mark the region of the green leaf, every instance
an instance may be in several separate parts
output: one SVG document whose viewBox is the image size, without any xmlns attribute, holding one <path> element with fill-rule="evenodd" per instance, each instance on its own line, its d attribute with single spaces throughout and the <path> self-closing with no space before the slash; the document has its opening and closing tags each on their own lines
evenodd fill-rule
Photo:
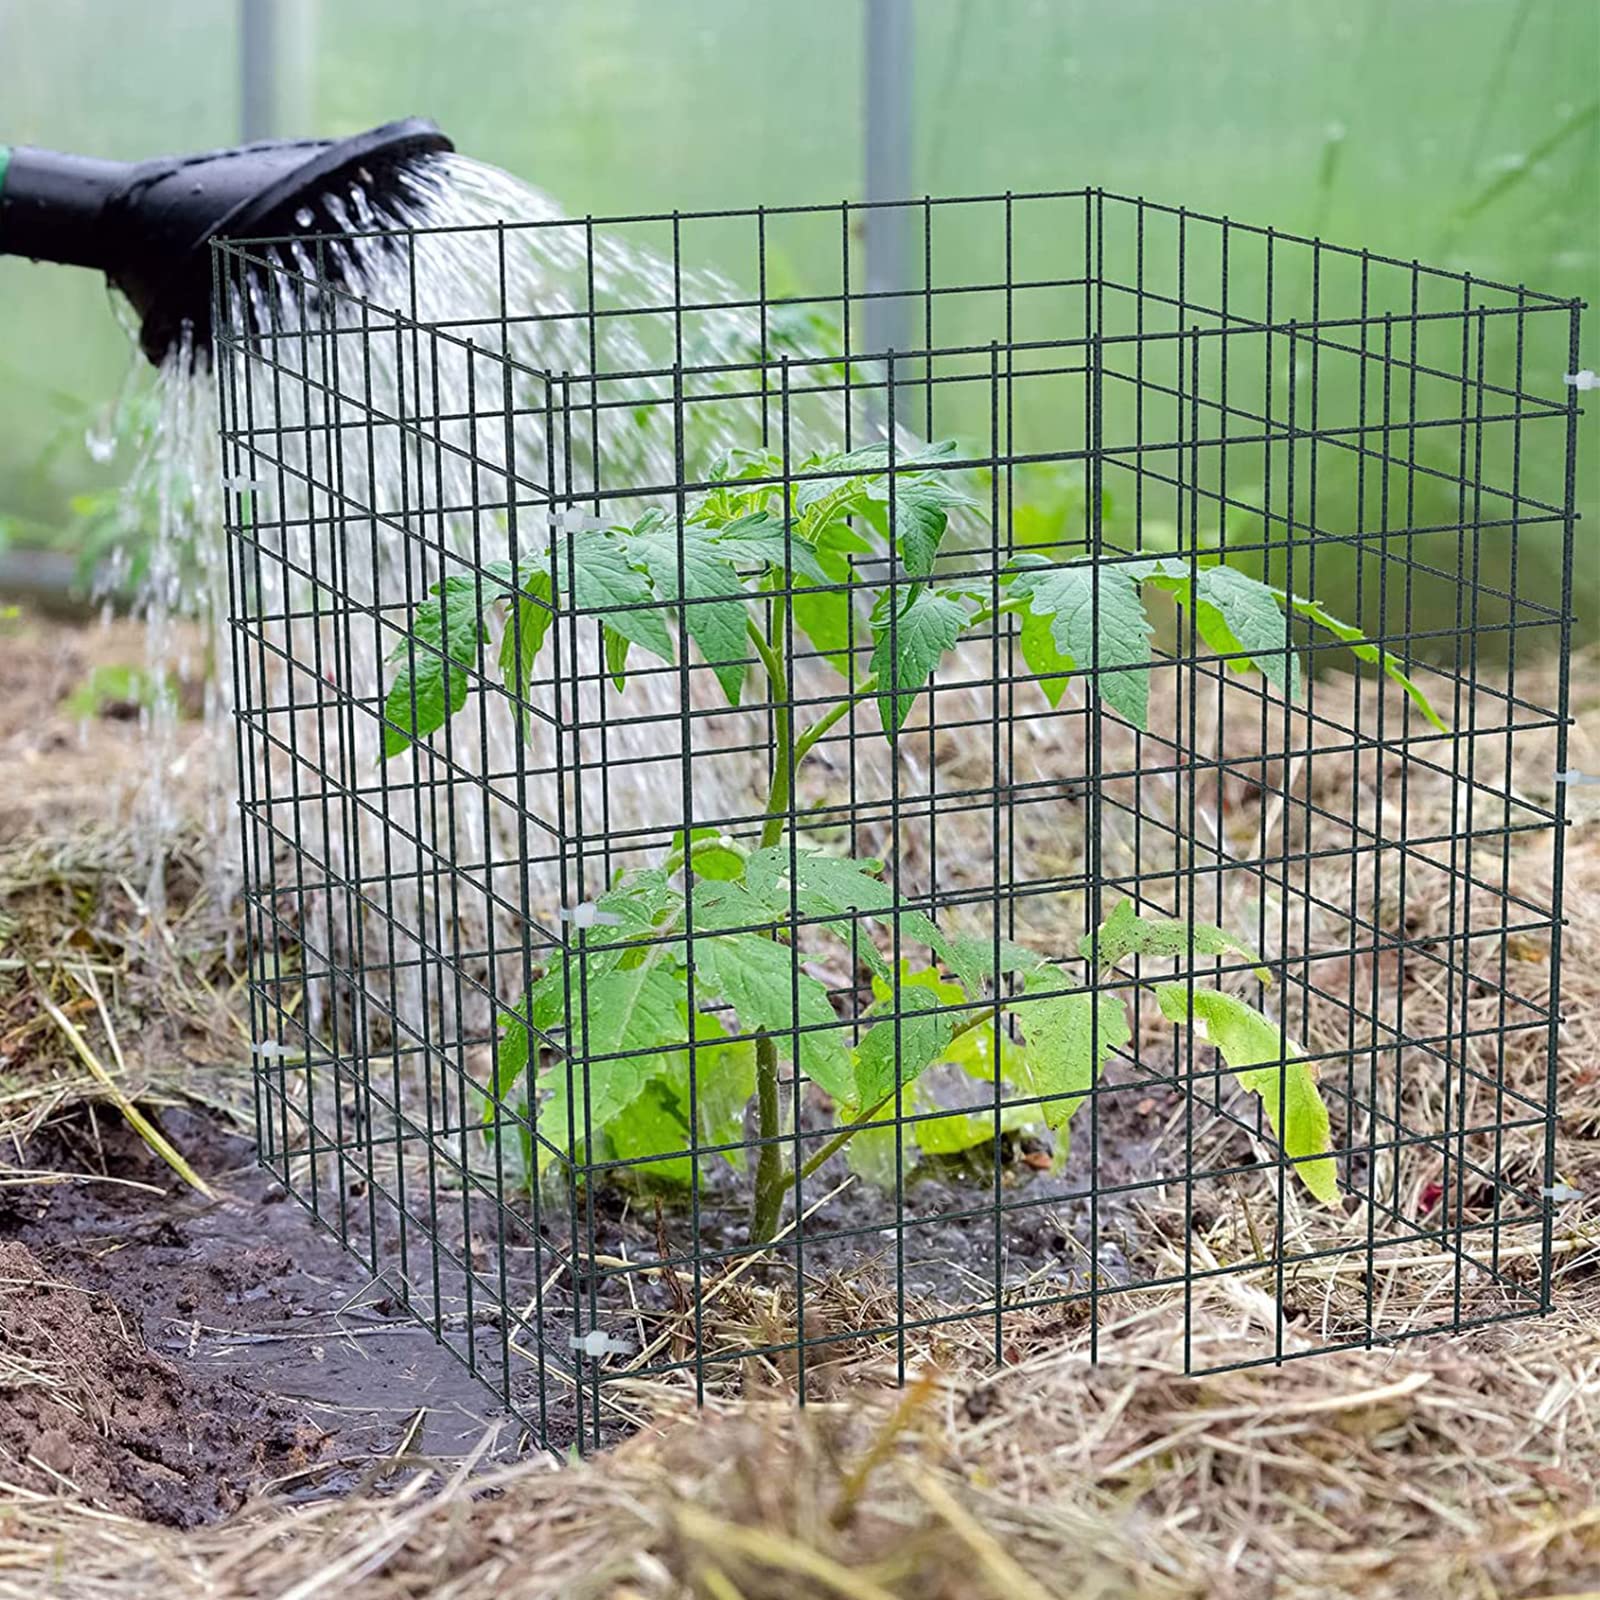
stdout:
<svg viewBox="0 0 1600 1600">
<path fill-rule="evenodd" d="M 782 519 L 766 511 L 759 511 L 736 520 L 713 534 L 711 540 L 717 554 L 734 565 L 763 566 L 780 575 L 787 569 L 794 578 L 824 584 L 836 581 L 824 568 L 812 546 L 800 537 L 790 537 Z"/>
<path fill-rule="evenodd" d="M 695 1053 L 694 1094 L 690 1093 L 688 1051 L 674 1052 L 667 1072 L 653 1079 L 639 1099 L 623 1111 L 607 1129 L 615 1154 L 623 1159 L 652 1158 L 640 1170 L 648 1178 L 687 1186 L 693 1177 L 689 1115 L 692 1099 L 702 1147 L 724 1147 L 719 1154 L 739 1171 L 746 1165 L 742 1144 L 745 1109 L 755 1089 L 754 1043 L 748 1040 L 725 1043 L 727 1031 L 713 1014 L 697 1011 L 693 1031 L 698 1047 Z M 689 1035 L 687 1008 L 680 1002 L 679 1013 L 683 1038 Z"/>
<path fill-rule="evenodd" d="M 1025 567 L 1010 585 L 1013 600 L 1025 600 L 1032 615 L 1050 620 L 1050 633 L 1060 661 L 1097 673 L 1098 696 L 1140 731 L 1148 727 L 1150 640 L 1151 629 L 1136 582 L 1120 566 L 1102 563 L 1072 563 L 1064 566 Z"/>
<path fill-rule="evenodd" d="M 626 661 L 631 645 L 629 637 L 606 624 L 602 624 L 602 633 L 605 665 L 607 673 L 618 691 L 622 692 L 626 686 Z"/>
<path fill-rule="evenodd" d="M 873 912 L 893 906 L 893 890 L 881 880 L 882 863 L 876 860 L 843 858 L 806 848 L 791 849 L 786 843 L 757 850 L 747 860 L 745 878 L 751 890 L 770 910 L 775 919 L 789 917 L 791 894 L 797 912 L 806 918 L 842 915 L 854 911 Z"/>
<path fill-rule="evenodd" d="M 949 1039 L 913 1072 L 903 1072 L 903 1084 L 909 1084 L 909 1098 L 901 1101 L 907 1115 L 915 1115 L 900 1143 L 907 1166 L 914 1165 L 918 1154 L 953 1155 L 993 1141 L 995 1120 L 992 1108 L 981 1104 L 966 1111 L 943 1104 L 920 1075 L 931 1065 L 948 1062 L 977 1080 L 994 1081 L 995 1025 L 988 1020 Z M 934 967 L 914 968 L 903 962 L 900 979 L 903 1011 L 962 1006 L 969 998 L 961 984 L 945 980 Z M 896 1142 L 894 1127 L 878 1127 L 855 1134 L 847 1150 L 851 1170 L 877 1184 L 893 1183 Z M 902 1060 L 914 1060 L 924 1042 L 912 1030 L 940 1021 L 937 1016 L 911 1017 L 902 1024 Z M 1001 1131 L 1013 1130 L 1041 1120 L 1033 1106 L 1003 1105 L 1000 1118 Z M 1016 1081 L 1022 1050 L 1001 1032 L 1001 1058 L 1008 1087 Z M 867 1092 L 881 1084 L 880 1101 L 889 1093 L 893 1078 L 892 1060 L 874 1066 L 869 1050 L 869 1067 L 878 1077 L 864 1087 Z M 873 978 L 873 991 L 877 1008 L 893 1005 L 893 990 L 886 978 Z M 892 1050 L 892 1023 L 879 1022 L 885 1048 Z M 953 1028 L 960 1016 L 946 1016 Z M 878 1103 L 863 1099 L 867 1110 Z M 858 1081 L 861 1053 L 858 1046 Z"/>
<path fill-rule="evenodd" d="M 967 612 L 961 601 L 921 583 L 912 589 L 893 622 L 887 614 L 887 590 L 872 625 L 875 646 L 870 667 L 879 684 L 878 701 L 884 733 L 893 743 L 916 700 L 945 653 L 954 647 L 967 622 Z"/>
<path fill-rule="evenodd" d="M 1261 1096 L 1267 1121 L 1303 1183 L 1318 1200 L 1334 1206 L 1340 1201 L 1336 1164 L 1328 1154 L 1332 1146 L 1329 1114 L 1318 1089 L 1313 1067 L 1302 1059 L 1275 1022 L 1235 997 L 1210 989 L 1194 989 L 1192 999 L 1187 985 L 1169 982 L 1156 986 L 1157 1004 L 1170 1022 L 1194 1028 L 1219 1051 L 1242 1088 Z"/>
<path fill-rule="evenodd" d="M 1450 729 L 1419 686 L 1407 675 L 1398 659 L 1377 645 L 1366 640 L 1361 630 L 1332 616 L 1315 601 L 1274 590 L 1280 600 L 1294 608 L 1298 613 L 1343 641 L 1359 659 L 1376 664 L 1406 693 L 1432 726 L 1441 733 L 1449 734 Z"/>
<path fill-rule="evenodd" d="M 1300 664 L 1290 645 L 1289 623 L 1280 606 L 1281 592 L 1238 570 L 1215 563 L 1194 568 L 1180 557 L 1159 557 L 1120 565 L 1122 570 L 1138 582 L 1152 582 L 1193 612 L 1195 628 L 1207 648 L 1217 655 L 1234 657 L 1229 666 L 1238 674 L 1258 669 L 1267 680 L 1290 698 L 1299 694 Z"/>
<path fill-rule="evenodd" d="M 893 499 L 894 511 L 893 522 L 899 550 L 907 571 L 912 577 L 927 577 L 931 574 L 948 526 L 951 510 L 975 504 L 945 476 L 937 474 L 918 474 L 896 483 Z"/>
<path fill-rule="evenodd" d="M 841 1038 L 838 1020 L 822 983 L 797 969 L 798 956 L 789 946 L 756 934 L 698 936 L 693 942 L 697 993 L 711 991 L 732 1005 L 745 1031 L 766 1030 L 782 1055 L 793 1061 L 796 1041 L 789 1031 L 797 1026 L 818 1030 L 799 1034 L 799 1068 L 835 1100 L 850 1101 L 854 1086 L 849 1053 Z"/>
<path fill-rule="evenodd" d="M 682 907 L 682 900 L 662 869 L 647 869 L 634 874 L 597 898 L 595 905 L 616 921 L 601 926 L 602 937 L 591 936 L 582 961 L 592 997 L 594 982 L 617 969 L 625 958 L 637 956 L 628 943 L 657 933 L 659 923 Z M 499 1015 L 502 1037 L 498 1054 L 497 1087 L 503 1096 L 527 1067 L 530 1049 L 529 1026 L 545 1035 L 565 1025 L 568 1000 L 567 958 L 558 951 L 549 959 L 545 973 L 532 984 L 519 1002 Z M 571 1001 L 575 1012 L 580 1002 L 579 978 L 573 975 Z"/>
<path fill-rule="evenodd" d="M 969 1076 L 980 1080 L 992 1082 L 995 1075 L 995 1047 L 996 1029 L 993 1020 L 987 1019 L 955 1038 L 942 1055 L 942 1061 L 959 1068 Z M 1012 1082 L 1019 1082 L 1025 1053 L 1023 1047 L 1008 1036 L 1003 1026 L 1000 1031 L 1000 1073 L 1003 1079 Z M 1031 1108 L 1024 1108 L 1023 1120 L 1039 1120 Z"/>
<path fill-rule="evenodd" d="M 584 1135 L 602 1132 L 642 1091 L 647 1081 L 668 1068 L 663 1047 L 684 1042 L 679 1005 L 685 981 L 664 966 L 641 965 L 589 978 L 586 1013 L 574 994 L 567 1058 L 542 1073 L 539 1086 L 550 1094 L 537 1111 L 537 1132 L 559 1151 L 571 1151 L 584 1144 Z"/>
<path fill-rule="evenodd" d="M 1081 937 L 1078 949 L 1085 959 L 1107 969 L 1115 966 L 1128 956 L 1139 954 L 1162 958 L 1183 958 L 1191 955 L 1238 955 L 1252 965 L 1256 977 L 1264 984 L 1270 984 L 1273 978 L 1252 949 L 1214 925 L 1146 915 L 1136 912 L 1132 900 L 1120 900 L 1095 933 Z"/>
<path fill-rule="evenodd" d="M 1055 642 L 1052 617 L 1037 615 L 1029 609 L 1022 614 L 1018 638 L 1024 661 L 1030 670 L 1038 679 L 1038 686 L 1052 709 L 1058 708 L 1069 684 L 1068 674 L 1073 666 L 1072 660 L 1061 653 Z"/>
<path fill-rule="evenodd" d="M 669 662 L 673 660 L 672 639 L 646 576 L 631 564 L 621 538 L 603 530 L 572 534 L 558 557 L 558 574 L 569 582 L 575 609 L 597 612 L 610 630 Z"/>
<path fill-rule="evenodd" d="M 743 1139 L 745 1109 L 755 1092 L 755 1047 L 753 1039 L 731 1040 L 728 1030 L 714 1013 L 696 1011 L 693 1034 L 696 1044 L 696 1107 L 703 1145 L 734 1145 Z M 687 1051 L 674 1056 L 671 1081 L 677 1088 L 686 1117 L 689 1098 Z M 745 1166 L 745 1151 L 740 1147 L 723 1152 L 730 1164 L 741 1169 Z M 688 1038 L 686 1007 L 679 1006 Z"/>
<path fill-rule="evenodd" d="M 911 1083 L 939 1057 L 950 1042 L 954 1024 L 952 1013 L 937 1009 L 941 1003 L 937 995 L 920 986 L 901 986 L 898 1023 L 892 1016 L 882 1019 L 868 1029 L 855 1049 L 855 1106 L 867 1112 L 895 1091 L 898 1060 L 901 1088 Z"/>
<path fill-rule="evenodd" d="M 992 1144 L 996 1122 L 992 1108 L 961 1109 L 944 1106 L 923 1081 L 910 1089 L 906 1115 L 919 1118 L 905 1127 L 899 1145 L 906 1169 L 914 1168 L 920 1156 L 947 1157 Z M 848 1165 L 856 1175 L 878 1187 L 892 1189 L 894 1182 L 896 1145 L 894 1125 L 867 1128 L 854 1135 L 846 1149 Z M 1001 1132 L 1014 1131 L 1038 1122 L 1031 1107 L 1003 1105 L 1000 1114 Z"/>
<path fill-rule="evenodd" d="M 872 490 L 877 489 L 877 499 L 886 498 L 881 485 L 889 471 L 889 441 L 880 441 L 845 452 L 815 459 L 804 466 L 807 478 L 796 486 L 793 497 L 796 510 L 808 514 L 808 520 L 820 527 L 824 522 L 855 513 L 873 497 Z M 897 450 L 894 463 L 897 478 L 903 469 L 941 461 L 956 452 L 955 440 L 935 442 L 910 452 Z M 825 476 L 812 477 L 815 472 Z"/>
<path fill-rule="evenodd" d="M 967 1111 L 945 1110 L 942 1115 L 918 1121 L 912 1129 L 918 1147 L 927 1155 L 955 1155 L 993 1142 L 995 1128 L 995 1117 L 992 1109 L 981 1108 Z M 1038 1122 L 1033 1107 L 1002 1105 L 1000 1113 L 1000 1129 L 1002 1133 L 1016 1130 Z M 937 1102 L 919 1095 L 919 1103 L 913 1108 L 919 1112 L 939 1109 Z"/>
<path fill-rule="evenodd" d="M 455 574 L 432 588 L 432 598 L 419 604 L 412 616 L 410 630 L 387 659 L 401 667 L 385 699 L 383 753 L 387 759 L 431 735 L 466 704 L 470 668 L 476 664 L 486 638 L 481 610 L 501 592 L 499 585 L 481 583 L 476 575 Z"/>
<path fill-rule="evenodd" d="M 624 1170 L 628 1177 L 686 1187 L 692 1180 L 693 1164 L 689 1155 L 689 1134 L 683 1110 L 671 1087 L 659 1078 L 646 1083 L 638 1097 L 612 1120 L 606 1131 L 614 1157 L 637 1164 Z"/>
<path fill-rule="evenodd" d="M 822 657 L 848 681 L 854 681 L 854 653 L 864 645 L 864 629 L 855 614 L 851 592 L 844 588 L 811 588 L 797 585 L 792 592 L 790 604 L 795 625 Z"/>
<path fill-rule="evenodd" d="M 1131 1037 L 1124 1005 L 1117 996 L 1076 992 L 1050 994 L 1038 999 L 1028 998 L 1014 1010 L 1027 1047 L 1018 1068 L 1019 1080 L 1029 1093 L 1046 1098 L 1040 1110 L 1048 1126 L 1056 1130 L 1068 1123 L 1094 1085 L 1112 1051 L 1126 1046 Z M 1052 968 L 1043 968 L 1028 981 L 1027 993 L 1031 995 L 1064 982 L 1064 975 Z"/>
<path fill-rule="evenodd" d="M 553 588 L 549 572 L 545 570 L 522 575 L 522 587 L 527 593 L 518 599 L 505 625 L 500 650 L 500 670 L 505 687 L 514 694 L 526 697 L 531 684 L 534 666 L 554 618 L 552 603 Z"/>
<path fill-rule="evenodd" d="M 881 920 L 898 920 L 903 935 L 928 946 L 955 976 L 967 995 L 980 997 L 996 975 L 994 940 L 974 935 L 947 936 L 925 913 L 913 908 L 900 908 Z M 999 944 L 999 973 L 1030 972 L 1042 966 L 1042 958 L 1033 951 L 1003 938 Z"/>
<path fill-rule="evenodd" d="M 864 643 L 866 629 L 856 613 L 850 556 L 855 551 L 871 549 L 841 524 L 826 530 L 812 557 L 815 583 L 803 581 L 814 575 L 798 566 L 794 567 L 789 603 L 795 626 L 809 640 L 814 649 L 848 681 L 854 681 L 856 652 Z M 810 549 L 797 539 L 794 549 Z M 774 579 L 781 582 L 781 567 L 775 570 Z"/>
<path fill-rule="evenodd" d="M 746 591 L 721 541 L 688 524 L 682 529 L 681 548 L 678 531 L 672 524 L 657 520 L 638 527 L 627 536 L 629 553 L 646 572 L 657 596 L 671 602 L 685 600 L 682 623 L 712 669 L 731 704 L 739 704 L 748 658 Z"/>
<path fill-rule="evenodd" d="M 1292 649 L 1288 621 L 1280 607 L 1278 596 L 1270 587 L 1228 566 L 1216 565 L 1200 569 L 1196 594 L 1196 622 L 1209 648 L 1219 654 L 1243 653 L 1248 659 L 1232 663 L 1234 671 L 1244 672 L 1254 665 L 1268 682 L 1291 698 L 1298 698 L 1300 683 L 1299 659 Z"/>
<path fill-rule="evenodd" d="M 595 904 L 601 910 L 618 919 L 615 925 L 602 925 L 599 935 L 591 933 L 588 942 L 591 948 L 597 944 L 647 935 L 682 911 L 682 893 L 673 886 L 664 867 L 635 870 L 619 877 L 612 887 L 596 897 Z"/>
<path fill-rule="evenodd" d="M 745 868 L 745 857 L 731 844 L 719 840 L 699 843 L 689 855 L 687 865 L 696 876 L 715 881 L 732 882 L 742 878 Z"/>
</svg>

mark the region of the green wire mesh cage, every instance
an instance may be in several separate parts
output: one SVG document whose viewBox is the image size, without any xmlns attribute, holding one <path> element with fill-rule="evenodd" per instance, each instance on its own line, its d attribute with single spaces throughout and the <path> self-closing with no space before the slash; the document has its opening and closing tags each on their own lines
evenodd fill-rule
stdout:
<svg viewBox="0 0 1600 1600">
<path fill-rule="evenodd" d="M 1114 1356 L 1119 1331 L 1157 1305 L 1182 1305 L 1180 1367 L 1194 1373 L 1538 1313 L 1550 1306 L 1563 803 L 1573 530 L 1576 304 L 1142 201 L 1086 192 L 917 201 L 897 208 L 913 281 L 868 286 L 858 204 L 381 234 L 363 279 L 335 236 L 217 246 L 215 295 L 260 1159 L 550 1448 L 598 1443 L 638 1425 L 666 1384 L 701 1396 L 779 1377 L 804 1397 L 851 1351 L 899 1370 L 949 1339 L 982 1340 L 1003 1363 L 1021 1327 Z M 1534 543 L 1569 576 L 1561 590 L 1527 578 Z"/>
</svg>

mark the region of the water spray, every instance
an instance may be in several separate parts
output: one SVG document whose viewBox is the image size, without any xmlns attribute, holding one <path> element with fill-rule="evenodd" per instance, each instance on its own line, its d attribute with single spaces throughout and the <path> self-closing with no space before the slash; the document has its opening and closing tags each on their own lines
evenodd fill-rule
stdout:
<svg viewBox="0 0 1600 1600">
<path fill-rule="evenodd" d="M 366 196 L 374 228 L 403 222 L 393 205 L 404 177 L 421 158 L 453 150 L 453 143 L 428 119 L 408 117 L 341 140 L 268 141 L 208 152 L 126 163 L 29 147 L 0 147 L 0 253 L 101 271 L 128 300 L 139 319 L 141 349 L 158 366 L 188 330 L 187 348 L 209 361 L 212 312 L 211 241 L 218 239 L 285 239 L 344 231 L 327 203 L 358 183 Z M 330 274 L 340 263 L 330 257 Z"/>
</svg>

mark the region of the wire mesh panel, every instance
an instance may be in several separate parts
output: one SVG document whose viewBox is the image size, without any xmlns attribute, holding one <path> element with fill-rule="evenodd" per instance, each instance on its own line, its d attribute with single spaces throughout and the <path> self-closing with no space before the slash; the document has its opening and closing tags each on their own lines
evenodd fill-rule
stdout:
<svg viewBox="0 0 1600 1600">
<path fill-rule="evenodd" d="M 864 350 L 860 206 L 655 217 L 219 246 L 217 323 L 261 1159 L 550 1446 L 600 1442 L 638 1423 L 665 1380 L 702 1396 L 781 1376 L 803 1397 L 846 1355 L 874 1349 L 899 1373 L 943 1338 L 981 1338 L 1003 1363 L 1023 1328 L 1114 1355 L 1118 1330 L 1146 1314 L 1175 1318 L 1175 1363 L 1195 1372 L 1539 1312 L 1549 1303 L 1569 593 L 1527 583 L 1518 543 L 1553 543 L 1571 573 L 1577 307 L 1531 293 L 1092 191 L 913 203 L 912 349 Z M 742 259 L 740 284 L 688 264 Z"/>
</svg>

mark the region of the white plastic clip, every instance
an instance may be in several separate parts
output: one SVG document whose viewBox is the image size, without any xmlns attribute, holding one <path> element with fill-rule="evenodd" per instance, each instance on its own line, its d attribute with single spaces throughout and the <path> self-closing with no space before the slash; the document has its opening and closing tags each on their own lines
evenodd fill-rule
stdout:
<svg viewBox="0 0 1600 1600">
<path fill-rule="evenodd" d="M 604 531 L 616 526 L 615 520 L 583 513 L 573 510 L 568 510 L 551 517 L 551 526 L 554 531 L 572 533 L 590 531 Z"/>
<path fill-rule="evenodd" d="M 254 478 L 247 475 L 235 475 L 224 480 L 224 488 L 233 491 L 260 491 L 265 492 L 270 486 L 267 480 Z"/>
<path fill-rule="evenodd" d="M 1551 1186 L 1544 1187 L 1540 1190 L 1541 1196 L 1557 1204 L 1583 1198 L 1583 1192 L 1564 1183 L 1558 1183 Z"/>
<path fill-rule="evenodd" d="M 570 908 L 562 908 L 559 913 L 559 919 L 570 922 L 579 929 L 600 925 L 607 926 L 621 925 L 623 918 L 618 914 L 601 908 L 593 902 L 582 902 Z"/>
<path fill-rule="evenodd" d="M 1556 784 L 1572 787 L 1589 786 L 1600 786 L 1600 775 L 1590 774 L 1574 769 L 1558 772 L 1554 775 Z"/>
<path fill-rule="evenodd" d="M 1600 376 L 1594 369 L 1584 369 L 1578 372 L 1566 374 L 1564 380 L 1566 385 L 1580 391 L 1586 391 L 1600 388 Z"/>
<path fill-rule="evenodd" d="M 274 1041 L 260 1041 L 252 1046 L 253 1055 L 265 1059 L 291 1058 L 301 1053 L 294 1048 Z"/>
<path fill-rule="evenodd" d="M 631 1344 L 600 1329 L 592 1329 L 582 1337 L 572 1336 L 569 1341 L 570 1347 L 593 1359 L 599 1359 L 609 1354 L 624 1356 L 631 1354 L 633 1349 Z"/>
</svg>

